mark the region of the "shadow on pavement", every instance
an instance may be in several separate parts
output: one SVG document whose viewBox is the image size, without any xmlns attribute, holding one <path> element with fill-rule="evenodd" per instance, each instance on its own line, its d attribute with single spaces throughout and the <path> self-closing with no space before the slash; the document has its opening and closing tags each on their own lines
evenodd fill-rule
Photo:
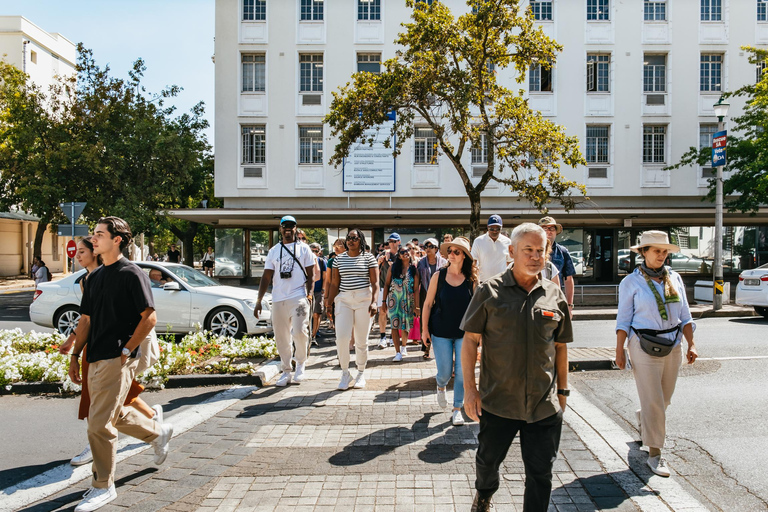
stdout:
<svg viewBox="0 0 768 512">
<path fill-rule="evenodd" d="M 768 324 L 768 319 L 761 317 L 758 316 L 754 317 L 748 317 L 730 318 L 728 321 L 730 322 L 749 325 L 764 324 Z"/>
<path fill-rule="evenodd" d="M 69 461 L 67 460 L 58 460 L 43 464 L 26 466 L 11 468 L 0 471 L 0 489 L 4 489 L 15 485 L 28 479 L 38 475 Z"/>
</svg>

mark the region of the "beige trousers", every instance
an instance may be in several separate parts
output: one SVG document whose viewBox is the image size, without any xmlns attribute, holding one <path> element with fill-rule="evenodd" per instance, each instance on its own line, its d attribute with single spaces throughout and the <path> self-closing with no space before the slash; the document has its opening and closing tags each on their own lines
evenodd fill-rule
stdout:
<svg viewBox="0 0 768 512">
<path fill-rule="evenodd" d="M 648 354 L 643 351 L 635 334 L 630 338 L 628 349 L 641 407 L 642 443 L 648 447 L 662 449 L 664 445 L 666 430 L 666 409 L 670 405 L 676 382 L 682 362 L 682 343 L 677 345 L 666 357 L 655 357 Z"/>
<path fill-rule="evenodd" d="M 354 331 L 356 367 L 359 372 L 364 372 L 368 357 L 368 348 L 367 344 L 368 336 L 372 323 L 372 318 L 369 312 L 372 291 L 370 287 L 362 289 L 342 292 L 334 299 L 335 309 L 335 323 L 337 351 L 341 369 L 346 372 L 349 368 L 350 356 L 349 344 Z"/>
<path fill-rule="evenodd" d="M 309 318 L 311 313 L 309 302 L 306 296 L 304 296 L 273 303 L 272 308 L 272 321 L 276 344 L 281 361 L 283 373 L 292 371 L 291 358 L 295 357 L 297 364 L 302 364 L 307 360 Z M 296 349 L 294 355 L 293 348 L 294 343 Z"/>
<path fill-rule="evenodd" d="M 92 486 L 98 488 L 107 488 L 114 483 L 117 437 L 119 432 L 149 443 L 155 440 L 160 432 L 159 424 L 140 413 L 133 407 L 123 406 L 139 363 L 138 359 L 128 359 L 125 365 L 121 365 L 121 357 L 99 361 L 89 364 L 88 381 L 90 401 L 87 429 L 89 442 L 93 456 L 92 473 L 93 471 Z"/>
</svg>

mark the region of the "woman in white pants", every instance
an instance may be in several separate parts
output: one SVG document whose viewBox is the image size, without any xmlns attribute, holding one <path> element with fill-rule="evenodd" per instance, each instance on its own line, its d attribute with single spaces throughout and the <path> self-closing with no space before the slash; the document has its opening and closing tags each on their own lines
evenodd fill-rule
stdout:
<svg viewBox="0 0 768 512">
<path fill-rule="evenodd" d="M 342 372 L 342 377 L 338 386 L 338 390 L 346 390 L 353 384 L 354 388 L 361 389 L 365 387 L 364 369 L 367 363 L 368 353 L 367 341 L 373 317 L 377 310 L 378 280 L 378 267 L 375 256 L 366 250 L 366 242 L 363 233 L 357 229 L 353 229 L 348 232 L 346 239 L 346 251 L 335 258 L 331 274 L 331 281 L 326 302 L 326 307 L 333 303 L 335 307 L 335 320 L 337 352 Z M 353 383 L 349 370 L 350 352 L 350 342 L 354 332 L 356 364 L 358 373 Z"/>
<path fill-rule="evenodd" d="M 619 288 L 619 301 L 616 330 L 617 336 L 616 363 L 619 368 L 626 368 L 625 343 L 628 338 L 628 350 L 639 396 L 641 409 L 636 412 L 643 444 L 649 448 L 648 466 L 658 475 L 668 477 L 670 473 L 662 454 L 666 432 L 666 411 L 674 391 L 682 357 L 682 336 L 686 339 L 688 346 L 686 357 L 688 364 L 692 364 L 698 356 L 693 339 L 694 325 L 689 308 L 684 284 L 678 273 L 663 265 L 670 252 L 680 252 L 679 246 L 669 243 L 667 233 L 660 231 L 646 231 L 641 236 L 640 243 L 630 249 L 642 255 L 643 261 L 634 271 L 623 279 Z"/>
</svg>

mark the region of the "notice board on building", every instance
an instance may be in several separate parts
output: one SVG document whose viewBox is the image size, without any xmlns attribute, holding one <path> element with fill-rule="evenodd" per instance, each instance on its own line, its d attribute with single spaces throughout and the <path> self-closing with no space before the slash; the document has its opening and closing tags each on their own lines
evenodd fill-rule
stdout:
<svg viewBox="0 0 768 512">
<path fill-rule="evenodd" d="M 395 113 L 391 111 L 388 115 L 390 120 L 365 132 L 363 139 L 351 148 L 349 157 L 344 159 L 343 166 L 343 192 L 395 192 L 395 175 L 396 167 L 393 152 L 394 140 L 389 148 L 384 146 L 384 142 L 391 132 L 394 125 Z M 374 141 L 372 146 L 368 141 L 372 137 Z"/>
</svg>

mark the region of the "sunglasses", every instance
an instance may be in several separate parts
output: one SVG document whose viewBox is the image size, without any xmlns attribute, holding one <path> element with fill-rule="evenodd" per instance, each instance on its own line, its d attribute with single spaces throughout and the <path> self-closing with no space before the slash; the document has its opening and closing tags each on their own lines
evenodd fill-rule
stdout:
<svg viewBox="0 0 768 512">
<path fill-rule="evenodd" d="M 542 228 L 546 231 L 552 231 L 556 232 L 557 231 L 557 227 L 555 226 L 542 226 Z"/>
<path fill-rule="evenodd" d="M 463 251 L 459 249 L 453 248 L 448 248 L 446 252 L 450 255 L 451 254 L 453 254 L 457 256 L 463 254 Z"/>
<path fill-rule="evenodd" d="M 436 247 L 435 245 L 430 244 L 426 244 L 424 245 L 425 249 L 432 249 Z"/>
<path fill-rule="evenodd" d="M 316 249 L 312 249 L 313 254 L 314 253 L 318 253 L 319 251 Z"/>
<path fill-rule="evenodd" d="M 408 255 L 409 251 L 407 250 L 399 250 L 398 253 L 400 255 Z"/>
<path fill-rule="evenodd" d="M 352 236 L 354 237 L 348 237 L 346 238 L 347 242 L 356 242 L 360 241 L 360 238 L 358 237 Z"/>
<path fill-rule="evenodd" d="M 498 232 L 502 229 L 498 227 L 490 227 L 489 226 L 488 231 L 494 232 Z"/>
<path fill-rule="evenodd" d="M 296 227 L 296 224 L 293 224 L 285 223 L 281 225 L 281 228 L 286 229 L 292 229 Z"/>
</svg>

